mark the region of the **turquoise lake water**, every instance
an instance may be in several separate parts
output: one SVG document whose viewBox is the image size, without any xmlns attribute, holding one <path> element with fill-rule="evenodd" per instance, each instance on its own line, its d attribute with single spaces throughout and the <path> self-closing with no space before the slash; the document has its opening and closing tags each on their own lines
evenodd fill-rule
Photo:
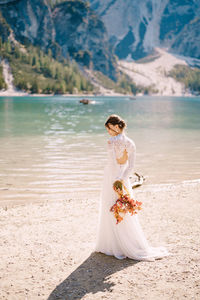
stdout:
<svg viewBox="0 0 200 300">
<path fill-rule="evenodd" d="M 115 113 L 123 117 L 128 122 L 127 135 L 135 141 L 137 149 L 137 155 L 135 171 L 146 177 L 145 185 L 158 183 L 162 184 L 180 182 L 186 180 L 200 179 L 200 97 L 137 97 L 136 100 L 131 100 L 127 97 L 91 97 L 96 104 L 84 105 L 79 103 L 80 97 L 65 97 L 61 96 L 47 97 L 30 97 L 0 97 L 0 182 L 1 200 L 6 201 L 54 199 L 66 198 L 71 192 L 96 191 L 100 189 L 106 156 L 106 143 L 108 136 L 103 124 L 110 114 Z"/>
</svg>

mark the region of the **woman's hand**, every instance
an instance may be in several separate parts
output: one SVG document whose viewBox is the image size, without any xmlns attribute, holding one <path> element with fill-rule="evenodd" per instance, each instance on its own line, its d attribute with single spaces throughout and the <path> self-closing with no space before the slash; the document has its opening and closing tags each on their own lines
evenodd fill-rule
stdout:
<svg viewBox="0 0 200 300">
<path fill-rule="evenodd" d="M 123 194 L 123 185 L 121 181 L 117 180 L 113 183 L 113 188 L 116 193 L 120 196 L 124 195 Z"/>
</svg>

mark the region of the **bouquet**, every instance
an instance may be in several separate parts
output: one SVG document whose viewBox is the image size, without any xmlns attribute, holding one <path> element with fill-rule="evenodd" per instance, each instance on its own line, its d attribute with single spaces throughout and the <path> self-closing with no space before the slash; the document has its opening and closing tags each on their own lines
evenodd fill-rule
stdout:
<svg viewBox="0 0 200 300">
<path fill-rule="evenodd" d="M 114 181 L 113 188 L 115 191 L 119 196 L 115 203 L 110 209 L 110 211 L 114 213 L 114 217 L 115 217 L 117 221 L 116 224 L 120 223 L 127 212 L 129 212 L 131 215 L 136 214 L 138 210 L 142 210 L 141 209 L 142 202 L 139 202 L 133 199 L 131 199 L 130 195 L 127 189 L 124 184 L 120 181 Z M 125 190 L 126 194 L 123 193 L 123 189 Z"/>
</svg>

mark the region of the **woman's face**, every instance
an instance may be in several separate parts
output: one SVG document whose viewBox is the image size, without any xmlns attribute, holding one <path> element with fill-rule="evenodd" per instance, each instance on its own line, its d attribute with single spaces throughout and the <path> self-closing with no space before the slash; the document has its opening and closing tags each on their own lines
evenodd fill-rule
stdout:
<svg viewBox="0 0 200 300">
<path fill-rule="evenodd" d="M 117 134 L 121 133 L 121 130 L 118 125 L 118 124 L 115 125 L 108 123 L 108 126 L 106 126 L 106 129 L 109 134 L 109 135 L 114 136 L 119 135 Z"/>
</svg>

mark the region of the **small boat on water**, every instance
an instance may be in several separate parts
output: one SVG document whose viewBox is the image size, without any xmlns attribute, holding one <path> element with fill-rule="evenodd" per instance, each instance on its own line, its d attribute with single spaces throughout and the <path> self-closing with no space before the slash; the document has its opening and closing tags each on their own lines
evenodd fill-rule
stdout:
<svg viewBox="0 0 200 300">
<path fill-rule="evenodd" d="M 79 102 L 83 104 L 93 104 L 96 102 L 94 100 L 86 99 L 81 99 Z"/>
<path fill-rule="evenodd" d="M 136 97 L 134 97 L 130 96 L 129 99 L 130 100 L 136 100 Z"/>
</svg>

